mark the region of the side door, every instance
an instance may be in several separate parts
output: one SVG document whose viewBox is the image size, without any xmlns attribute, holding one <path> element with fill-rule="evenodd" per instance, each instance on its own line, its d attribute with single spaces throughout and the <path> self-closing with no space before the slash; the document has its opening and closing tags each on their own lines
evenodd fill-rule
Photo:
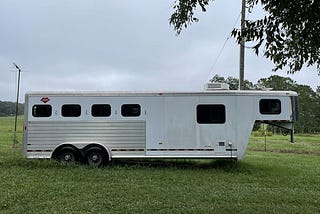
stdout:
<svg viewBox="0 0 320 214">
<path fill-rule="evenodd" d="M 196 116 L 196 135 L 197 141 L 201 146 L 203 148 L 213 149 L 214 152 L 226 152 L 226 147 L 228 143 L 228 137 L 227 135 L 228 131 L 228 127 L 229 113 L 228 115 L 229 107 L 228 102 L 220 96 L 215 97 L 209 96 L 211 97 L 200 97 L 199 102 L 196 106 L 195 112 Z"/>
<path fill-rule="evenodd" d="M 163 155 L 164 151 L 165 143 L 164 129 L 165 119 L 164 113 L 165 115 L 164 108 L 164 97 L 158 96 L 154 97 L 146 97 L 145 100 L 145 106 L 144 104 L 145 112 L 144 110 L 146 125 L 146 155 L 149 156 L 156 156 Z"/>
</svg>

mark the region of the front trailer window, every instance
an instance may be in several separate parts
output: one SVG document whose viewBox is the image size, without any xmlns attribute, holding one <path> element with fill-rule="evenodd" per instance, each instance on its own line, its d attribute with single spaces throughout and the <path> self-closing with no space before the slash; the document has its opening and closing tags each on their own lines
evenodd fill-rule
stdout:
<svg viewBox="0 0 320 214">
<path fill-rule="evenodd" d="M 280 114 L 281 112 L 281 101 L 277 99 L 261 99 L 259 103 L 259 109 L 261 114 Z"/>
</svg>

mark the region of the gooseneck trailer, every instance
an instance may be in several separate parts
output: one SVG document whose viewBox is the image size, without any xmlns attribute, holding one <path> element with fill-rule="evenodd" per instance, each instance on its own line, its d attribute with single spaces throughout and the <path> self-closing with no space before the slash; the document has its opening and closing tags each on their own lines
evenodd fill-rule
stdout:
<svg viewBox="0 0 320 214">
<path fill-rule="evenodd" d="M 23 153 L 26 158 L 51 158 L 63 161 L 78 161 L 82 160 L 93 166 L 103 165 L 112 159 L 147 158 L 207 158 L 240 159 L 244 157 L 249 138 L 255 122 L 261 122 L 275 125 L 290 131 L 293 141 L 293 124 L 297 117 L 297 93 L 290 91 L 240 91 L 223 89 L 215 84 L 208 84 L 206 90 L 197 92 L 28 92 L 25 96 L 25 115 Z"/>
</svg>

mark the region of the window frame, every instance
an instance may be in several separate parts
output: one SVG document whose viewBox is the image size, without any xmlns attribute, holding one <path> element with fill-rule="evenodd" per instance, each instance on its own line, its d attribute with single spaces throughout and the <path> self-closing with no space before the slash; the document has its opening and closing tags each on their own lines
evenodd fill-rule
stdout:
<svg viewBox="0 0 320 214">
<path fill-rule="evenodd" d="M 260 99 L 259 104 L 259 110 L 260 114 L 265 115 L 277 115 L 281 114 L 282 110 L 281 101 L 280 99 L 270 98 L 271 99 L 267 99 L 263 98 L 265 99 Z M 273 107 L 271 106 L 274 104 L 279 104 L 279 105 L 275 111 L 272 110 Z M 264 103 L 267 102 L 269 103 Z M 275 103 L 272 103 L 273 102 Z M 267 110 L 269 111 L 266 111 Z"/>
<path fill-rule="evenodd" d="M 64 117 L 70 118 L 74 117 L 75 118 L 80 117 L 82 112 L 81 113 L 82 109 L 82 108 L 80 104 L 63 104 L 61 107 L 61 116 Z M 77 110 L 78 114 L 70 114 L 69 115 L 70 111 L 69 109 L 68 112 L 65 112 L 69 114 L 65 115 L 64 112 L 67 111 L 63 108 L 67 107 L 72 106 L 76 107 L 76 106 L 80 108 L 81 109 Z M 72 110 L 71 111 L 72 113 Z"/>
<path fill-rule="evenodd" d="M 223 104 L 198 104 L 196 107 L 196 120 L 198 124 L 225 124 L 226 122 L 226 106 Z M 220 115 L 214 118 L 215 115 L 214 112 L 222 113 L 220 112 L 223 111 L 223 115 L 222 116 Z M 205 112 L 203 111 L 205 111 L 210 114 L 208 118 L 207 116 L 204 117 Z M 220 109 L 213 109 L 215 108 L 222 108 Z"/>
<path fill-rule="evenodd" d="M 42 118 L 51 117 L 52 115 L 52 106 L 47 104 L 36 104 L 32 106 L 32 116 L 36 118 Z M 38 111 L 34 108 L 36 107 L 40 107 L 40 108 L 44 107 L 48 107 L 50 111 L 50 114 L 45 114 L 37 115 L 36 116 L 35 111 Z"/>
<path fill-rule="evenodd" d="M 112 108 L 110 104 L 92 104 L 91 107 L 91 116 L 94 117 L 110 117 L 111 115 Z M 106 114 L 102 114 L 104 111 L 103 107 L 106 107 Z M 99 107 L 97 106 L 102 107 L 100 110 L 96 109 L 94 110 L 95 107 Z M 98 110 L 99 114 L 98 112 L 98 114 L 96 114 Z"/>
<path fill-rule="evenodd" d="M 140 117 L 141 115 L 141 105 L 139 104 L 122 104 L 121 107 L 121 116 L 124 117 Z M 136 113 L 128 112 L 126 112 L 130 110 L 126 109 L 130 107 L 131 106 L 133 108 L 138 108 L 138 112 Z"/>
</svg>

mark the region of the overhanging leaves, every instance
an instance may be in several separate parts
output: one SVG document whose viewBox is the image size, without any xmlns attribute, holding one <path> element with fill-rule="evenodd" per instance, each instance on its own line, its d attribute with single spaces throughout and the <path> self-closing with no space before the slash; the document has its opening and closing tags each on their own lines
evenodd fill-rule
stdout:
<svg viewBox="0 0 320 214">
<path fill-rule="evenodd" d="M 176 0 L 174 5 L 173 8 L 175 11 L 171 16 L 169 20 L 169 23 L 173 26 L 175 31 L 179 34 L 180 34 L 183 28 L 187 28 L 187 26 L 194 22 L 198 22 L 200 20 L 196 17 L 194 17 L 194 11 L 198 5 L 200 6 L 203 12 L 206 12 L 206 8 L 205 8 L 209 3 L 210 0 Z"/>
<path fill-rule="evenodd" d="M 294 1 L 284 0 L 247 0 L 247 5 L 250 9 L 255 6 L 260 2 L 265 10 L 268 14 L 263 18 L 256 20 L 245 20 L 245 28 L 241 33 L 241 29 L 233 29 L 231 35 L 236 38 L 239 44 L 243 36 L 248 41 L 252 41 L 254 44 L 253 49 L 258 56 L 261 48 L 265 57 L 270 59 L 275 64 L 274 71 L 286 69 L 288 73 L 294 73 L 300 70 L 304 66 L 310 66 L 315 65 L 320 73 L 320 8 L 320 1 L 314 0 L 298 0 Z M 175 11 L 172 15 L 169 21 L 179 35 L 184 27 L 185 28 L 193 22 L 200 21 L 194 15 L 193 11 L 199 6 L 204 11 L 210 0 L 176 0 L 174 7 Z"/>
</svg>

